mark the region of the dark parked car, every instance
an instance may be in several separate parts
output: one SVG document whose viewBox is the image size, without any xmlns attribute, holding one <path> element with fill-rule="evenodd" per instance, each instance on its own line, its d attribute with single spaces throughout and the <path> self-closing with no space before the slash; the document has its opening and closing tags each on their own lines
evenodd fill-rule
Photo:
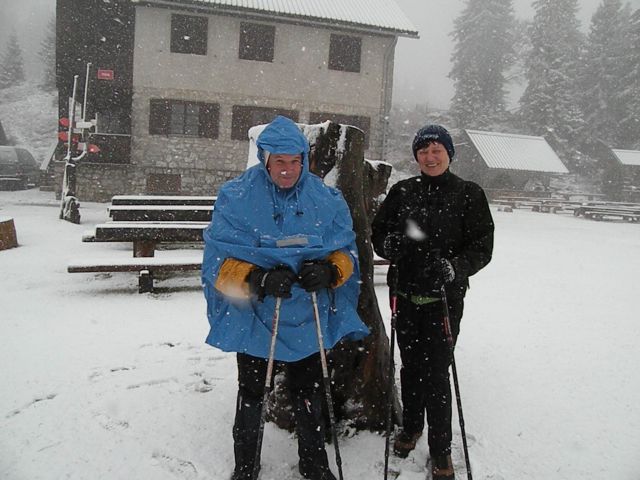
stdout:
<svg viewBox="0 0 640 480">
<path fill-rule="evenodd" d="M 0 146 L 0 190 L 13 190 L 24 189 L 38 184 L 40 173 L 38 164 L 29 151 L 23 148 L 7 146 Z"/>
</svg>

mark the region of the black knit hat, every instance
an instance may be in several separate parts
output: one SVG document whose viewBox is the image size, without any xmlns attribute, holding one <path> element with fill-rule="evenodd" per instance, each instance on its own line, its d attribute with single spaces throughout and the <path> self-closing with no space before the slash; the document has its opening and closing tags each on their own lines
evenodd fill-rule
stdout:
<svg viewBox="0 0 640 480">
<path fill-rule="evenodd" d="M 414 157 L 417 161 L 417 151 L 433 142 L 438 142 L 444 146 L 448 154 L 450 160 L 453 160 L 455 152 L 452 139 L 448 131 L 443 126 L 433 124 L 431 125 L 427 125 L 421 128 L 416 134 L 413 141 L 412 146 Z"/>
</svg>

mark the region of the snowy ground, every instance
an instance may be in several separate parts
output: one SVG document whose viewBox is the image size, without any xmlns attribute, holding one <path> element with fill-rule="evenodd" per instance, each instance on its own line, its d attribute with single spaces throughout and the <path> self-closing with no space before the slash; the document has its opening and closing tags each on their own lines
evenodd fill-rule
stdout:
<svg viewBox="0 0 640 480">
<path fill-rule="evenodd" d="M 129 246 L 81 243 L 82 232 L 107 219 L 106 204 L 82 204 L 83 225 L 78 226 L 57 220 L 57 204 L 49 194 L 34 190 L 25 192 L 0 192 L 0 216 L 14 217 L 20 247 L 0 252 L 0 386 L 0 478 L 14 480 L 57 479 L 228 479 L 232 466 L 231 428 L 235 396 L 235 358 L 203 344 L 208 327 L 197 274 L 175 277 L 158 282 L 160 293 L 139 295 L 134 274 L 67 274 L 68 260 L 102 254 L 130 256 Z M 519 211 L 508 213 L 493 211 L 497 225 L 494 261 L 471 282 L 457 356 L 474 478 L 492 480 L 539 479 L 640 479 L 640 377 L 636 371 L 640 362 L 637 281 L 640 268 L 640 225 L 590 221 L 567 216 Z M 367 432 L 341 439 L 341 450 L 347 480 L 382 478 L 383 437 Z M 261 480 L 297 479 L 295 438 L 267 424 Z M 413 455 L 398 464 L 401 480 L 424 479 L 425 439 Z M 464 477 L 460 435 L 455 430 L 454 453 L 459 479 Z M 386 317 L 385 287 L 378 287 Z"/>
</svg>

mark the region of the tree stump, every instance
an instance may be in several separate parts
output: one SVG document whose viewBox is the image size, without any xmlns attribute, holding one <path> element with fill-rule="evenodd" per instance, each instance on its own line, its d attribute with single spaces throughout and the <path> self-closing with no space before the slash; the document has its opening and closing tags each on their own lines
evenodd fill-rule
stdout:
<svg viewBox="0 0 640 480">
<path fill-rule="evenodd" d="M 358 344 L 351 342 L 340 343 L 331 353 L 331 359 L 334 367 L 333 378 L 336 399 L 344 403 L 336 405 L 341 417 L 347 419 L 356 429 L 381 430 L 385 427 L 388 395 L 392 395 L 393 415 L 399 424 L 400 410 L 394 380 L 389 378 L 389 341 L 379 309 L 373 281 L 373 251 L 371 243 L 371 219 L 369 213 L 372 208 L 372 199 L 380 194 L 369 189 L 377 182 L 366 180 L 367 175 L 374 175 L 364 159 L 364 133 L 355 127 L 344 127 L 346 131 L 345 152 L 343 157 L 337 165 L 338 171 L 337 186 L 342 192 L 351 210 L 359 257 L 359 263 L 361 278 L 361 289 L 358 307 L 358 313 L 372 333 Z M 384 184 L 385 188 L 390 170 L 385 168 L 379 171 L 385 177 Z"/>
<path fill-rule="evenodd" d="M 389 378 L 389 342 L 378 306 L 373 279 L 373 252 L 370 240 L 372 215 L 377 206 L 376 200 L 385 190 L 392 166 L 382 162 L 375 166 L 364 160 L 364 133 L 357 128 L 331 123 L 321 125 L 305 125 L 301 128 L 311 143 L 310 162 L 310 171 L 323 178 L 335 168 L 337 174 L 336 187 L 341 190 L 351 212 L 359 256 L 359 265 L 361 277 L 361 290 L 358 305 L 358 313 L 371 332 L 364 340 L 357 342 L 340 342 L 327 354 L 332 381 L 332 398 L 337 419 L 354 428 L 380 431 L 385 428 L 388 394 L 392 395 L 393 416 L 396 423 L 400 423 L 401 410 L 395 385 Z M 275 388 L 269 400 L 269 419 L 281 428 L 292 431 L 295 425 L 287 393 L 282 385 L 286 382 L 284 372 L 280 372 L 275 379 Z"/>
<path fill-rule="evenodd" d="M 18 246 L 16 232 L 14 223 L 13 218 L 7 217 L 0 217 L 0 250 L 10 249 Z"/>
</svg>

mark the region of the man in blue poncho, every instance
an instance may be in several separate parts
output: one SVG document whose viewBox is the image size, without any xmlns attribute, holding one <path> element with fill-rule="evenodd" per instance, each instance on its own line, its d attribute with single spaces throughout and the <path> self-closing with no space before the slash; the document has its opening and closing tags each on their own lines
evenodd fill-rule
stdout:
<svg viewBox="0 0 640 480">
<path fill-rule="evenodd" d="M 239 386 L 233 432 L 235 461 L 233 480 L 250 479 L 254 464 L 274 311 L 277 297 L 281 299 L 280 319 L 274 358 L 286 371 L 298 438 L 299 470 L 303 477 L 312 480 L 336 480 L 329 467 L 324 444 L 322 413 L 322 380 L 316 328 L 310 292 L 316 292 L 325 349 L 329 349 L 342 339 L 359 340 L 369 333 L 356 312 L 359 290 L 359 275 L 355 240 L 349 208 L 339 191 L 325 185 L 320 178 L 309 172 L 309 144 L 297 125 L 288 118 L 277 116 L 260 134 L 257 141 L 259 163 L 223 186 L 218 195 L 211 225 L 206 229 L 202 276 L 208 308 L 207 312 L 211 330 L 206 343 L 225 351 L 237 352 L 238 378 Z"/>
</svg>

